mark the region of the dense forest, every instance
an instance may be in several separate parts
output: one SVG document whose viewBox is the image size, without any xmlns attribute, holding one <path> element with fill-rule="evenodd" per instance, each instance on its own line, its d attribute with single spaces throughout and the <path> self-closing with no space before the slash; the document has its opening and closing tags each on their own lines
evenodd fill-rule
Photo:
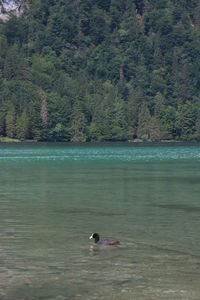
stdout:
<svg viewBox="0 0 200 300">
<path fill-rule="evenodd" d="M 200 0 L 194 0 L 32 0 L 24 1 L 24 10 L 20 16 L 11 15 L 7 21 L 0 21 L 0 137 L 24 140 L 49 141 L 72 141 L 76 142 L 95 141 L 115 141 L 138 140 L 149 141 L 172 140 L 200 140 Z"/>
</svg>

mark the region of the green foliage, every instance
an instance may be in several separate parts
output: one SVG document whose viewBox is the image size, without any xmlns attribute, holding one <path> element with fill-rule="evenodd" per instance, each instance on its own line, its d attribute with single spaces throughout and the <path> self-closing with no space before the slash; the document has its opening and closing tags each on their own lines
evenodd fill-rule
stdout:
<svg viewBox="0 0 200 300">
<path fill-rule="evenodd" d="M 79 100 L 75 102 L 73 106 L 73 111 L 71 119 L 71 131 L 71 140 L 74 142 L 85 142 L 87 138 L 86 131 L 86 119 L 85 115 L 83 111 L 83 106 L 80 100 Z"/>
<path fill-rule="evenodd" d="M 4 77 L 8 80 L 13 80 L 11 79 L 20 80 L 30 80 L 31 78 L 28 64 L 25 58 L 20 54 L 20 50 L 17 44 L 14 44 L 13 46 L 8 49 L 7 54 L 5 58 L 4 65 L 4 70 L 3 68 L 4 73 Z"/>
<path fill-rule="evenodd" d="M 197 141 L 200 141 L 200 114 L 199 114 L 196 121 L 195 128 L 196 130 L 194 136 Z"/>
<path fill-rule="evenodd" d="M 150 139 L 150 135 L 149 126 L 151 119 L 150 113 L 148 107 L 146 103 L 144 103 L 141 108 L 140 113 L 139 111 L 138 122 L 137 134 L 138 138 L 139 138 L 143 140 L 148 140 Z"/>
<path fill-rule="evenodd" d="M 7 41 L 7 39 L 5 35 L 0 35 L 0 69 L 2 70 L 4 65 L 4 61 L 6 56 L 8 46 Z"/>
<path fill-rule="evenodd" d="M 0 111 L 0 136 L 4 136 L 5 134 L 5 122 L 6 112 L 6 108 L 2 105 L 4 104 L 1 104 Z"/>
<path fill-rule="evenodd" d="M 72 1 L 54 0 L 28 1 L 29 5 L 24 7 L 24 14 L 19 17 L 12 15 L 8 21 L 0 23 L 0 136 L 4 138 L 31 139 L 36 140 L 85 142 L 86 141 L 120 141 L 137 139 L 156 141 L 164 139 L 185 140 L 200 140 L 200 123 L 199 119 L 200 101 L 199 89 L 200 85 L 200 5 L 198 0 L 123 0 L 76 0 Z"/>
<path fill-rule="evenodd" d="M 195 125 L 197 116 L 197 112 L 196 110 L 188 100 L 183 106 L 179 107 L 179 112 L 178 116 L 177 125 L 179 129 L 180 134 L 184 140 L 191 140 L 193 139 L 193 135 L 195 131 Z"/>
<path fill-rule="evenodd" d="M 16 113 L 15 108 L 13 104 L 9 104 L 8 109 L 8 111 L 5 117 L 6 134 L 6 136 L 10 138 L 14 138 L 16 134 Z"/>
<path fill-rule="evenodd" d="M 22 140 L 30 138 L 29 133 L 29 120 L 28 115 L 25 109 L 20 116 L 19 115 L 16 121 L 16 135 L 17 139 Z"/>
</svg>

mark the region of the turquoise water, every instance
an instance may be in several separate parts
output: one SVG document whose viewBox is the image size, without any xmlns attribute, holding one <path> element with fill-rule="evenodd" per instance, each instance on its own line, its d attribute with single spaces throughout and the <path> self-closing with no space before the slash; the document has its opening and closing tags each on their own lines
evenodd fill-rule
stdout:
<svg viewBox="0 0 200 300">
<path fill-rule="evenodd" d="M 137 145 L 89 145 L 83 146 L 61 145 L 1 145 L 0 146 L 0 300 L 20 300 L 55 299 L 59 300 L 94 299 L 177 300 L 200 300 L 199 280 L 200 276 L 200 237 L 199 233 L 200 223 L 200 147 L 184 145 L 145 146 Z M 121 247 L 112 249 L 96 249 L 88 238 L 96 230 L 103 237 L 111 237 L 120 239 Z"/>
</svg>

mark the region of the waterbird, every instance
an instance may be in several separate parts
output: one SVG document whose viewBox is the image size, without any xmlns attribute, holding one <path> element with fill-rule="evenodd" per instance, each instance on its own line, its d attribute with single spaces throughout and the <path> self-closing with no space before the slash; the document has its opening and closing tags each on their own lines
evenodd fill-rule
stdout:
<svg viewBox="0 0 200 300">
<path fill-rule="evenodd" d="M 107 246 L 115 246 L 120 244 L 120 241 L 119 240 L 111 239 L 107 239 L 101 240 L 99 234 L 97 233 L 93 233 L 90 237 L 90 239 L 94 239 L 95 244 Z"/>
</svg>

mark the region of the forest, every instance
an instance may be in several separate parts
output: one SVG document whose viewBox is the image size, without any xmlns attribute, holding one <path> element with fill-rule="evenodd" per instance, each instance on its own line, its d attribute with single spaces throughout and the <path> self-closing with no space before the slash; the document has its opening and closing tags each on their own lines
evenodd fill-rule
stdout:
<svg viewBox="0 0 200 300">
<path fill-rule="evenodd" d="M 24 1 L 24 11 L 19 17 L 12 13 L 7 21 L 0 21 L 0 139 L 44 141 L 70 141 L 74 142 L 107 141 L 200 141 L 200 0 L 34 0 Z"/>
</svg>

